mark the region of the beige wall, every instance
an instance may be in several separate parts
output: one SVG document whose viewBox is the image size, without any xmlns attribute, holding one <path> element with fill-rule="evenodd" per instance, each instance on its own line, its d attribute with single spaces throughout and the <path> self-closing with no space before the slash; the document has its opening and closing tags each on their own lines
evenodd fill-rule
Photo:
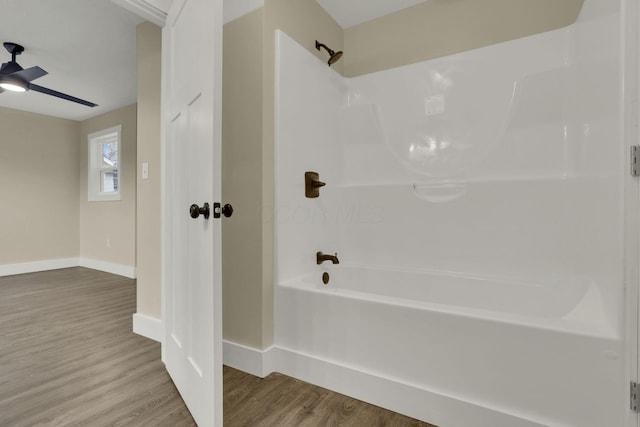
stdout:
<svg viewBox="0 0 640 427">
<path fill-rule="evenodd" d="M 161 28 L 149 22 L 144 22 L 137 26 L 137 68 L 138 75 L 137 124 L 137 217 L 136 221 L 137 245 L 136 251 L 137 271 L 137 313 L 160 319 L 161 315 L 161 188 L 160 140 L 161 136 Z M 142 180 L 141 173 L 143 162 L 149 162 L 149 179 Z"/>
<path fill-rule="evenodd" d="M 79 177 L 79 122 L 61 119 L 4 108 L 0 108 L 0 243 L 0 265 L 15 263 L 78 257 L 80 252 L 78 223 L 79 215 L 78 205 Z"/>
<path fill-rule="evenodd" d="M 80 125 L 79 188 L 80 222 L 80 256 L 84 258 L 132 267 L 136 265 L 135 253 L 136 175 L 136 106 L 135 104 L 83 121 Z M 122 191 L 122 201 L 87 202 L 87 177 L 88 147 L 87 138 L 88 134 L 122 124 L 122 136 L 121 159 L 122 165 L 120 183 Z"/>
<path fill-rule="evenodd" d="M 433 0 L 344 30 L 344 75 L 351 77 L 465 51 L 546 31 L 563 27 L 576 21 L 584 0 Z"/>
<path fill-rule="evenodd" d="M 222 223 L 222 242 L 224 250 L 222 254 L 223 294 L 223 331 L 224 339 L 237 343 L 259 348 L 264 346 L 262 334 L 263 300 L 261 255 L 262 223 L 261 209 L 262 197 L 262 100 L 263 10 L 262 8 L 224 25 L 222 140 L 222 194 L 224 203 L 231 203 L 234 208 L 234 215 Z"/>
</svg>

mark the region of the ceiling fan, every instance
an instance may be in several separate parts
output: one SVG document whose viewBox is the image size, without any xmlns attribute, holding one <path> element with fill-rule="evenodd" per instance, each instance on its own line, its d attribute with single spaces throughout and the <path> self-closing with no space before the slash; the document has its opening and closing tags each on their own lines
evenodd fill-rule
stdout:
<svg viewBox="0 0 640 427">
<path fill-rule="evenodd" d="M 31 90 L 81 104 L 86 106 L 93 107 L 97 106 L 97 104 L 66 94 L 31 83 L 31 82 L 49 73 L 38 66 L 23 69 L 16 61 L 16 56 L 24 52 L 24 47 L 18 44 L 10 42 L 5 42 L 4 46 L 12 57 L 11 61 L 2 64 L 0 68 L 0 94 L 6 90 L 18 92 L 23 92 Z"/>
</svg>

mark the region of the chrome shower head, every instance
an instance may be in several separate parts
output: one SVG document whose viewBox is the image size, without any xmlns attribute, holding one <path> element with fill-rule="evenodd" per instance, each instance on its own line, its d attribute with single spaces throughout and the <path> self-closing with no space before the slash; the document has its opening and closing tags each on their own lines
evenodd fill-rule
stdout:
<svg viewBox="0 0 640 427">
<path fill-rule="evenodd" d="M 325 45 L 321 43 L 316 40 L 315 45 L 316 49 L 320 51 L 322 47 L 323 48 L 324 48 L 330 56 L 328 63 L 329 66 L 333 65 L 336 62 L 342 57 L 343 53 L 342 51 L 335 52 L 335 51 L 329 48 Z"/>
</svg>

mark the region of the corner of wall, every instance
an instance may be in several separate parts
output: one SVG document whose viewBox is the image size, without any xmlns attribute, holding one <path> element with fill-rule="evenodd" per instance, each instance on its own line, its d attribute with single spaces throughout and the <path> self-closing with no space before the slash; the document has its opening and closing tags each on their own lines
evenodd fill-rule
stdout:
<svg viewBox="0 0 640 427">
<path fill-rule="evenodd" d="M 137 57 L 138 83 L 136 165 L 136 236 L 137 296 L 137 309 L 138 313 L 161 319 L 161 219 L 157 212 L 161 211 L 161 82 L 162 28 L 145 21 L 137 26 Z M 146 179 L 140 175 L 144 165 L 147 171 Z"/>
</svg>

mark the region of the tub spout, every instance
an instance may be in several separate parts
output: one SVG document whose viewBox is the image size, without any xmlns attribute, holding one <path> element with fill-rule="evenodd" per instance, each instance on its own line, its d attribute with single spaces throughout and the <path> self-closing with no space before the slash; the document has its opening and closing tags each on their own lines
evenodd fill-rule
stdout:
<svg viewBox="0 0 640 427">
<path fill-rule="evenodd" d="M 337 253 L 334 255 L 323 254 L 320 250 L 316 254 L 316 260 L 318 265 L 322 264 L 325 261 L 330 261 L 334 264 L 339 264 L 339 261 L 337 257 Z"/>
</svg>

